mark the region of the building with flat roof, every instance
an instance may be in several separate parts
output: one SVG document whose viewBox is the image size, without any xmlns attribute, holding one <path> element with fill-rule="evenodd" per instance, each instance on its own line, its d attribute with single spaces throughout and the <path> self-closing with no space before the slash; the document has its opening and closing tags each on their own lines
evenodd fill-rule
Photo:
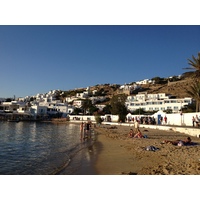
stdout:
<svg viewBox="0 0 200 200">
<path fill-rule="evenodd" d="M 170 95 L 166 95 L 165 93 L 151 94 L 147 94 L 146 92 L 144 93 L 138 93 L 137 95 L 133 96 L 128 96 L 126 101 L 125 104 L 128 110 L 132 111 L 131 112 L 136 110 L 138 109 L 142 109 L 145 111 L 156 111 L 163 110 L 161 111 L 168 110 L 172 110 L 173 113 L 177 113 L 185 106 L 192 103 L 192 98 L 188 97 L 183 98 L 175 99 L 170 98 Z"/>
</svg>

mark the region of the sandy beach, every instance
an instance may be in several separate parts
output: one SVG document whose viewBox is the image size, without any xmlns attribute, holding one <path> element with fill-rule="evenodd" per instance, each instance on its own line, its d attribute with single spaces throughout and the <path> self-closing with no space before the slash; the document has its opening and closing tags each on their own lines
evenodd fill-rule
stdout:
<svg viewBox="0 0 200 200">
<path fill-rule="evenodd" d="M 140 128 L 142 134 L 147 135 L 147 138 L 129 138 L 127 137 L 131 127 L 129 126 L 121 126 L 101 125 L 101 127 L 95 128 L 95 131 L 98 135 L 97 140 L 94 145 L 94 147 L 98 153 L 96 154 L 96 158 L 94 163 L 94 167 L 98 175 L 200 175 L 200 138 L 190 136 L 195 145 L 185 146 L 175 146 L 171 144 L 161 144 L 163 140 L 182 140 L 187 139 L 188 135 L 182 133 L 171 131 L 166 131 L 154 129 L 150 129 Z M 159 149 L 155 151 L 147 151 L 146 148 L 148 146 L 153 146 Z"/>
</svg>

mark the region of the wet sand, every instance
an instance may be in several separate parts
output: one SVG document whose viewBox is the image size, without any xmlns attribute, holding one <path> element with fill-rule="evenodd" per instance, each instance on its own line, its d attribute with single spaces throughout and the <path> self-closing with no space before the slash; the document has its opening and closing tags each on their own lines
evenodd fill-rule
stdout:
<svg viewBox="0 0 200 200">
<path fill-rule="evenodd" d="M 200 175 L 200 138 L 190 136 L 193 142 L 197 143 L 196 145 L 188 146 L 175 146 L 171 144 L 160 144 L 164 140 L 171 140 L 186 139 L 187 135 L 182 133 L 171 131 L 166 131 L 153 129 L 149 129 L 141 128 L 141 133 L 147 135 L 147 138 L 129 138 L 127 137 L 129 130 L 133 127 L 125 126 L 120 126 L 100 125 L 102 126 L 94 129 L 97 134 L 97 140 L 94 145 L 94 149 L 99 153 L 95 153 L 95 158 L 91 164 L 94 165 L 95 170 L 98 175 Z M 155 151 L 147 151 L 146 148 L 148 146 L 154 146 L 159 149 Z"/>
</svg>

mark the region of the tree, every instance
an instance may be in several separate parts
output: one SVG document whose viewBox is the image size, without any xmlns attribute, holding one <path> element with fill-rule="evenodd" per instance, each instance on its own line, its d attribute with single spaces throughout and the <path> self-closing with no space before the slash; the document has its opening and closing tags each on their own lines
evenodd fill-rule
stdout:
<svg viewBox="0 0 200 200">
<path fill-rule="evenodd" d="M 92 107 L 92 103 L 90 99 L 85 99 L 83 102 L 82 107 L 84 115 L 85 114 L 86 114 L 87 109 L 89 112 L 89 108 Z"/>
<path fill-rule="evenodd" d="M 73 114 L 77 115 L 83 111 L 79 108 L 74 108 Z"/>
<path fill-rule="evenodd" d="M 12 98 L 8 98 L 4 101 L 6 102 L 10 102 L 14 100 Z"/>
<path fill-rule="evenodd" d="M 111 105 L 107 104 L 106 105 L 103 109 L 103 112 L 106 114 L 111 114 Z"/>
<path fill-rule="evenodd" d="M 98 108 L 91 103 L 93 102 L 89 99 L 85 99 L 83 102 L 82 106 L 83 112 L 85 115 L 87 111 L 89 114 L 93 114 L 93 113 L 98 111 L 100 109 Z"/>
<path fill-rule="evenodd" d="M 102 119 L 100 115 L 95 115 L 95 120 L 97 124 L 101 124 L 103 120 Z"/>
<path fill-rule="evenodd" d="M 154 84 L 159 84 L 161 82 L 161 78 L 159 77 L 155 77 L 151 79 L 156 83 Z"/>
<path fill-rule="evenodd" d="M 195 70 L 195 77 L 193 78 L 198 78 L 199 80 L 200 72 L 200 53 L 199 51 L 197 58 L 195 58 L 192 54 L 192 59 L 188 59 L 188 61 L 189 67 L 183 69 Z"/>
<path fill-rule="evenodd" d="M 90 114 L 94 114 L 94 113 L 99 111 L 99 108 L 95 107 L 97 106 L 91 105 L 89 108 L 89 112 Z"/>
<path fill-rule="evenodd" d="M 187 93 L 193 97 L 195 99 L 196 103 L 196 112 L 200 111 L 200 77 L 199 79 L 200 75 L 200 53 L 199 51 L 197 58 L 195 58 L 192 54 L 192 59 L 188 59 L 188 61 L 189 67 L 183 69 L 188 69 L 195 70 L 193 78 L 193 83 L 191 85 L 189 90 L 187 90 Z"/>
<path fill-rule="evenodd" d="M 190 88 L 190 90 L 187 90 L 187 93 L 193 97 L 195 99 L 196 103 L 196 112 L 200 111 L 200 80 L 195 79 Z"/>
<path fill-rule="evenodd" d="M 119 115 L 119 121 L 125 122 L 126 116 L 128 113 L 128 111 L 125 105 L 125 102 L 127 98 L 127 95 L 123 94 L 117 94 L 119 95 L 114 95 L 111 100 L 111 114 L 115 115 Z"/>
</svg>

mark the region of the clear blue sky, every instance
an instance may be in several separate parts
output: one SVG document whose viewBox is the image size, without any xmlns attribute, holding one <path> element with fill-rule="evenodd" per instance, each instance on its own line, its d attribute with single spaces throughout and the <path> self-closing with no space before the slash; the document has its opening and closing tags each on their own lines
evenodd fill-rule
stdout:
<svg viewBox="0 0 200 200">
<path fill-rule="evenodd" d="M 109 25 L 105 26 L 86 26 L 71 26 L 67 25 L 45 26 L 6 26 L 0 25 L 0 71 L 1 75 L 0 80 L 0 97 L 22 97 L 39 93 L 45 93 L 51 90 L 57 89 L 66 90 L 108 83 L 115 84 L 123 84 L 148 78 L 149 79 L 157 76 L 164 77 L 179 75 L 185 72 L 184 67 L 188 67 L 188 63 L 187 59 L 197 55 L 200 50 L 200 26 L 159 26 L 131 25 L 113 26 Z"/>
</svg>

